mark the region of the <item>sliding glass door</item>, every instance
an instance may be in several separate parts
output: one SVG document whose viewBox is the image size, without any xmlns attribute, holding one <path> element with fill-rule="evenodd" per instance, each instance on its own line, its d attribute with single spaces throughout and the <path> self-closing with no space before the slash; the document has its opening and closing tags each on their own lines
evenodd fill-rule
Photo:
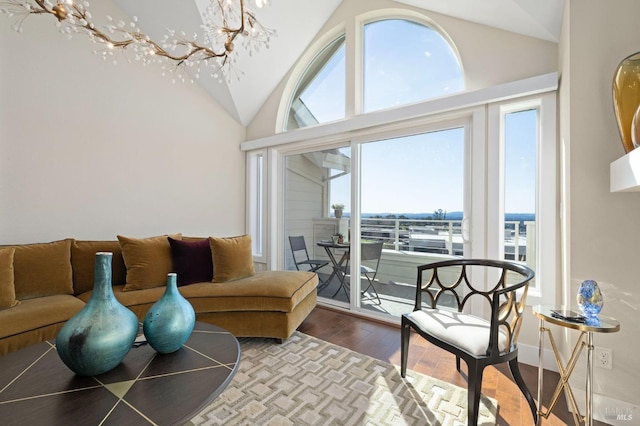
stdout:
<svg viewBox="0 0 640 426">
<path fill-rule="evenodd" d="M 462 230 L 465 202 L 465 127 L 455 127 L 405 136 L 360 143 L 359 180 L 360 280 L 351 280 L 359 285 L 358 298 L 360 308 L 397 317 L 411 310 L 415 294 L 416 266 L 422 264 L 462 255 L 464 251 L 464 240 Z"/>
<path fill-rule="evenodd" d="M 338 143 L 293 144 L 272 155 L 281 172 L 275 182 L 284 190 L 270 217 L 277 219 L 275 229 L 281 230 L 278 253 L 285 259 L 275 267 L 308 269 L 297 264 L 288 240 L 288 236 L 304 236 L 308 257 L 327 263 L 318 270 L 321 283 L 318 291 L 320 303 L 335 305 L 375 316 L 398 320 L 399 314 L 412 310 L 417 266 L 453 257 L 502 258 L 529 265 L 535 270 L 537 279 L 529 289 L 529 301 L 537 303 L 554 300 L 557 222 L 555 160 L 554 95 L 493 104 L 484 109 L 475 109 L 468 114 L 437 122 L 414 122 L 412 126 L 353 134 Z"/>
<path fill-rule="evenodd" d="M 347 268 L 349 264 L 350 244 L 351 162 L 350 147 L 333 148 L 286 155 L 284 161 L 285 196 L 284 202 L 285 258 L 285 269 L 292 270 L 298 269 L 308 270 L 313 267 L 306 260 L 319 261 L 327 264 L 317 269 L 320 281 L 318 296 L 338 305 L 348 305 L 350 298 Z M 295 250 L 290 238 L 302 236 L 306 250 Z M 335 209 L 340 204 L 342 209 Z"/>
<path fill-rule="evenodd" d="M 462 226 L 465 215 L 466 147 L 465 127 L 461 125 L 383 139 L 369 138 L 351 142 L 346 146 L 284 155 L 284 193 L 285 269 L 310 269 L 314 266 L 304 262 L 308 259 L 327 262 L 317 270 L 320 280 L 318 294 L 322 302 L 395 317 L 410 310 L 413 302 L 417 265 L 463 255 L 466 246 Z M 306 251 L 297 251 L 291 246 L 290 236 L 304 236 Z"/>
</svg>

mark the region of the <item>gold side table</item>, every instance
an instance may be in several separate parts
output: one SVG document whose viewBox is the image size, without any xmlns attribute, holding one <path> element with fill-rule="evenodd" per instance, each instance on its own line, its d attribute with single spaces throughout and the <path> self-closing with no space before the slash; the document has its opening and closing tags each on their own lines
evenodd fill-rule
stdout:
<svg viewBox="0 0 640 426">
<path fill-rule="evenodd" d="M 539 320 L 539 355 L 538 378 L 538 426 L 543 418 L 547 419 L 555 406 L 563 389 L 571 407 L 575 424 L 593 425 L 592 401 L 593 397 L 593 333 L 612 333 L 620 330 L 620 323 L 615 319 L 601 315 L 594 318 L 589 318 L 583 323 L 560 318 L 553 315 L 553 310 L 564 310 L 568 308 L 562 306 L 542 305 L 535 305 L 532 312 Z M 543 361 L 544 337 L 545 333 L 548 335 L 558 367 L 561 376 L 546 412 L 542 412 Z M 586 349 L 586 367 L 587 371 L 585 393 L 585 416 L 581 415 L 571 388 L 569 384 L 569 379 L 583 349 Z M 580 331 L 580 334 L 576 342 L 568 362 L 563 365 L 557 346 L 549 328 L 545 327 L 545 322 L 559 326 Z"/>
</svg>

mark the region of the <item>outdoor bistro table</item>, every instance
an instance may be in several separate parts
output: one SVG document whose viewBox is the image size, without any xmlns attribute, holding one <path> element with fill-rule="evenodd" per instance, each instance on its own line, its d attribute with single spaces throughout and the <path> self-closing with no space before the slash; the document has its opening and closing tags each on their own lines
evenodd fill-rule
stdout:
<svg viewBox="0 0 640 426">
<path fill-rule="evenodd" d="M 341 288 L 345 293 L 349 301 L 349 286 L 346 277 L 346 272 L 343 266 L 349 257 L 350 251 L 350 243 L 341 243 L 330 241 L 319 241 L 317 245 L 324 248 L 332 264 L 333 269 L 328 279 L 324 281 L 324 286 L 328 285 L 334 277 L 337 277 L 340 283 L 339 287 L 333 295 L 332 298 L 336 296 Z M 332 249 L 340 249 L 345 250 L 338 261 Z"/>
<path fill-rule="evenodd" d="M 576 426 L 582 423 L 589 426 L 593 424 L 592 400 L 593 396 L 593 333 L 612 333 L 620 330 L 620 323 L 615 319 L 601 315 L 597 317 L 587 318 L 585 322 L 580 322 L 556 315 L 553 311 L 567 310 L 566 308 L 546 305 L 535 305 L 532 311 L 539 320 L 539 355 L 538 378 L 538 425 L 543 417 L 547 419 L 551 413 L 563 389 L 571 408 Z M 548 333 L 549 338 L 560 374 L 560 379 L 553 395 L 552 399 L 546 412 L 542 412 L 543 360 L 544 333 Z M 584 418 L 580 413 L 574 396 L 569 384 L 569 380 L 580 354 L 586 346 L 586 385 L 585 392 L 586 412 Z M 568 362 L 563 366 L 558 349 L 549 328 L 545 327 L 545 321 L 555 325 L 581 331 Z"/>
</svg>

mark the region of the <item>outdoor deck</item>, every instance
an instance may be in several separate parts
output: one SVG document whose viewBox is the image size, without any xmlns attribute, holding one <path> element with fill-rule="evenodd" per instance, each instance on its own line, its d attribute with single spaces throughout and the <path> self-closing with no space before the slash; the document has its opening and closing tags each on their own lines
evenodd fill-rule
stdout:
<svg viewBox="0 0 640 426">
<path fill-rule="evenodd" d="M 371 291 L 361 297 L 360 307 L 373 312 L 397 317 L 412 310 L 415 296 L 416 269 L 420 265 L 462 256 L 464 251 L 463 222 L 459 220 L 426 220 L 399 218 L 361 218 L 361 241 L 383 241 L 384 245 L 374 285 L 379 294 L 381 303 L 377 304 Z M 536 245 L 526 237 L 535 235 L 535 222 L 505 222 L 504 255 L 506 259 L 519 261 L 526 264 L 535 263 L 532 249 Z M 314 220 L 314 225 L 305 236 L 310 258 L 329 260 L 325 248 L 318 245 L 318 242 L 331 240 L 336 230 L 348 239 L 349 219 L 322 218 Z M 326 303 L 348 306 L 349 302 L 348 296 L 344 290 L 339 288 L 339 279 L 335 277 L 325 286 L 320 285 L 318 296 Z M 321 282 L 325 282 L 332 271 L 331 263 L 318 271 Z M 331 249 L 338 260 L 347 249 L 342 248 Z M 365 261 L 366 266 L 376 268 L 375 261 Z M 361 282 L 361 289 L 365 289 L 369 284 L 364 278 Z M 287 269 L 296 269 L 290 257 Z"/>
</svg>

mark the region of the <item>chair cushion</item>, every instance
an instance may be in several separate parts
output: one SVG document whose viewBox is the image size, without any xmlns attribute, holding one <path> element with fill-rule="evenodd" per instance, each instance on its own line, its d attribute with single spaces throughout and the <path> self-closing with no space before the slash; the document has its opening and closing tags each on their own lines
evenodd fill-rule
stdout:
<svg viewBox="0 0 640 426">
<path fill-rule="evenodd" d="M 422 331 L 437 338 L 442 341 L 459 348 L 475 356 L 481 356 L 485 355 L 489 344 L 490 323 L 483 319 L 472 315 L 444 309 L 425 309 L 412 312 L 406 316 Z M 498 339 L 499 348 L 504 348 L 507 340 L 504 333 L 500 331 Z"/>
</svg>

